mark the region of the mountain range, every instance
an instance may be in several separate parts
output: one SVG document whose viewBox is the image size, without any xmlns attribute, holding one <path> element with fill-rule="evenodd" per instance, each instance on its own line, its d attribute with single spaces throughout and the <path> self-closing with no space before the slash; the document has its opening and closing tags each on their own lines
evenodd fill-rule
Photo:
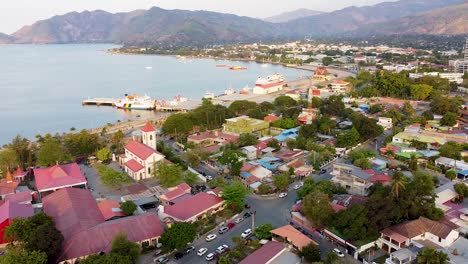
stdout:
<svg viewBox="0 0 468 264">
<path fill-rule="evenodd" d="M 134 46 L 165 45 L 172 46 L 217 44 L 294 39 L 301 39 L 306 36 L 315 37 L 345 35 L 398 34 L 402 33 L 427 34 L 467 34 L 467 7 L 466 0 L 440 0 L 436 1 L 418 0 L 403 0 L 395 2 L 386 2 L 371 6 L 349 7 L 329 13 L 313 14 L 300 18 L 302 11 L 283 14 L 271 20 L 279 19 L 286 22 L 273 23 L 259 19 L 222 13 L 203 11 L 168 10 L 155 7 L 148 10 L 138 10 L 130 12 L 114 14 L 99 10 L 95 11 L 73 12 L 39 21 L 29 26 L 25 26 L 10 36 L 0 33 L 0 43 L 121 43 Z"/>
<path fill-rule="evenodd" d="M 275 23 L 282 23 L 301 18 L 314 16 L 317 15 L 324 13 L 325 12 L 303 8 L 291 11 L 282 13 L 278 15 L 273 16 L 266 18 L 262 19 L 265 21 Z"/>
</svg>

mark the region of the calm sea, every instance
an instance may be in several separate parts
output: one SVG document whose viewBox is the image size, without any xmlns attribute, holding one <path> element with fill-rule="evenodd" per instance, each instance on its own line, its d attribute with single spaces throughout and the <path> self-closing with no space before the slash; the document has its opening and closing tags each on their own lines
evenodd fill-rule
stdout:
<svg viewBox="0 0 468 264">
<path fill-rule="evenodd" d="M 220 94 L 230 87 L 237 90 L 246 86 L 253 86 L 257 77 L 277 72 L 283 74 L 288 80 L 304 76 L 307 72 L 273 65 L 263 68 L 260 64 L 209 60 L 203 59 L 181 61 L 169 56 L 113 55 L 103 51 L 114 46 L 106 45 L 0 45 L 0 145 L 7 143 L 17 134 L 33 139 L 35 135 L 40 134 L 70 131 L 71 126 L 79 129 L 96 127 L 119 120 L 146 118 L 156 113 L 150 111 L 138 112 L 126 112 L 110 107 L 81 106 L 81 101 L 88 98 L 99 97 L 121 98 L 126 93 L 146 94 L 156 99 L 170 99 L 179 94 L 188 98 L 199 99 L 208 91 Z M 231 71 L 225 68 L 216 68 L 215 64 L 243 65 L 249 68 L 245 71 Z"/>
</svg>

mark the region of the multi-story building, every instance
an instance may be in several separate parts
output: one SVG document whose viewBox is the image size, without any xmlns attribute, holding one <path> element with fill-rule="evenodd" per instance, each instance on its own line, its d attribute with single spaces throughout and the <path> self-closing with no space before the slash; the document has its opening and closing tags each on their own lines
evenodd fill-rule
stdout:
<svg viewBox="0 0 468 264">
<path fill-rule="evenodd" d="M 338 184 L 344 188 L 350 194 L 356 195 L 365 196 L 369 195 L 370 188 L 373 184 L 371 181 L 371 174 L 366 173 L 358 167 L 349 164 L 339 163 L 335 163 L 333 167 L 333 175 L 332 182 Z"/>
<path fill-rule="evenodd" d="M 265 121 L 248 117 L 249 116 L 240 116 L 234 118 L 226 119 L 226 123 L 223 126 L 223 131 L 225 132 L 238 134 L 247 133 L 252 133 L 256 134 L 263 135 L 267 134 L 269 129 L 269 123 Z"/>
</svg>

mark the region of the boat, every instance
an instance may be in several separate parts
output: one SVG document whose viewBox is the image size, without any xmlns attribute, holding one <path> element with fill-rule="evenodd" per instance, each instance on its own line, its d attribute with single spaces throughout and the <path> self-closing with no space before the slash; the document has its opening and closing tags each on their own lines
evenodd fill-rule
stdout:
<svg viewBox="0 0 468 264">
<path fill-rule="evenodd" d="M 248 67 L 240 66 L 232 66 L 228 69 L 233 70 L 246 70 L 247 68 Z"/>
<path fill-rule="evenodd" d="M 116 108 L 127 109 L 134 109 L 147 110 L 151 110 L 155 108 L 155 101 L 153 100 L 148 96 L 143 96 L 135 95 L 137 94 L 131 95 L 125 94 L 125 98 L 120 100 L 115 103 Z"/>
<path fill-rule="evenodd" d="M 275 73 L 266 77 L 259 77 L 256 82 L 253 91 L 254 94 L 267 94 L 275 92 L 282 90 L 283 87 L 285 83 L 284 81 L 284 77 L 280 74 Z"/>
<path fill-rule="evenodd" d="M 229 88 L 225 90 L 224 93 L 226 95 L 230 95 L 235 93 L 235 90 L 233 88 Z"/>
<path fill-rule="evenodd" d="M 216 64 L 216 67 L 229 67 L 229 65 L 225 64 Z"/>
<path fill-rule="evenodd" d="M 265 63 L 260 66 L 263 68 L 267 68 L 268 66 L 269 65 Z"/>
<path fill-rule="evenodd" d="M 207 93 L 206 91 L 203 97 L 203 99 L 214 99 L 215 97 L 214 93 L 212 92 L 207 91 Z"/>
<path fill-rule="evenodd" d="M 145 69 L 150 70 L 154 67 L 149 66 L 146 66 Z"/>
</svg>

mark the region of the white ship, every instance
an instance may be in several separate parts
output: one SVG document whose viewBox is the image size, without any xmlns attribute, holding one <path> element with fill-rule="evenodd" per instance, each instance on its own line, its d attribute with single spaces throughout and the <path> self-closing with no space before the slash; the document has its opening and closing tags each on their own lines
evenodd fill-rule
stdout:
<svg viewBox="0 0 468 264">
<path fill-rule="evenodd" d="M 281 75 L 276 73 L 265 77 L 259 77 L 256 82 L 253 91 L 254 94 L 267 94 L 276 92 L 282 90 L 284 83 L 284 77 Z"/>
<path fill-rule="evenodd" d="M 224 93 L 226 95 L 230 95 L 235 93 L 236 92 L 233 88 L 229 88 L 225 90 Z"/>
<path fill-rule="evenodd" d="M 153 100 L 148 96 L 130 95 L 126 94 L 124 99 L 118 100 L 115 104 L 116 107 L 124 109 L 133 109 L 150 110 L 155 109 L 155 101 Z"/>
</svg>

